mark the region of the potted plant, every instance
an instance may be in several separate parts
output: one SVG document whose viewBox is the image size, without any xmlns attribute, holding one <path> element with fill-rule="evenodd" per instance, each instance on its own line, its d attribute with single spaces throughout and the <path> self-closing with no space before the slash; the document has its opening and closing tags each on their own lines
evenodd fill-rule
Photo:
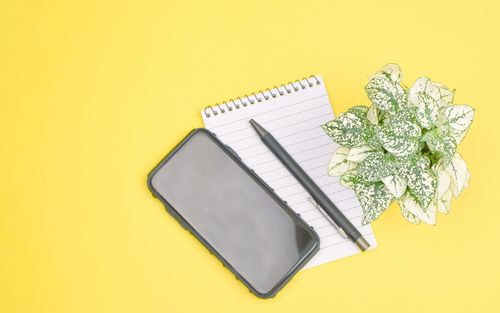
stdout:
<svg viewBox="0 0 500 313">
<path fill-rule="evenodd" d="M 447 214 L 450 210 L 450 203 L 453 196 L 457 197 L 468 184 L 470 175 L 465 162 L 457 151 L 457 146 L 464 138 L 474 118 L 474 109 L 467 105 L 453 105 L 454 91 L 425 77 L 420 77 L 409 89 L 402 84 L 402 75 L 399 66 L 395 64 L 388 64 L 370 78 L 365 88 L 366 93 L 371 102 L 371 106 L 356 106 L 321 127 L 339 146 L 328 165 L 328 173 L 332 176 L 340 176 L 340 183 L 344 186 L 353 189 L 363 209 L 363 217 L 362 224 L 367 224 L 378 218 L 394 201 L 398 203 L 402 214 L 408 221 L 417 224 L 421 221 L 432 225 L 436 223 L 436 211 Z"/>
</svg>

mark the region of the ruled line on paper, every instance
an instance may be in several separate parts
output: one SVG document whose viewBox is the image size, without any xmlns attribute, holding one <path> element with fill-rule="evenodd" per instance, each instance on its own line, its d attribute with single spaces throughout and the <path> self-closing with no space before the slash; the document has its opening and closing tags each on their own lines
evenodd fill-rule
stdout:
<svg viewBox="0 0 500 313">
<path fill-rule="evenodd" d="M 284 174 L 286 175 L 276 177 L 273 179 L 266 180 L 269 182 L 273 182 L 282 179 L 292 177 L 292 175 L 290 174 Z M 305 167 L 304 169 L 306 172 L 318 169 L 324 167 L 326 170 L 326 166 L 325 165 L 322 165 L 307 169 Z"/>
<path fill-rule="evenodd" d="M 326 154 L 314 157 L 310 159 L 303 160 L 300 162 L 296 160 L 299 165 L 302 165 L 301 162 L 305 162 L 317 159 L 321 157 L 328 156 L 326 155 L 331 155 L 331 153 L 327 153 L 329 154 Z M 268 171 L 263 172 L 259 172 L 260 175 L 265 174 L 269 172 L 274 171 L 279 169 L 283 169 L 283 167 L 282 166 L 278 166 Z"/>
<path fill-rule="evenodd" d="M 317 126 L 314 127 L 302 130 L 301 131 L 288 133 L 282 136 L 275 136 L 276 139 L 281 142 L 285 141 L 285 139 L 299 134 L 303 134 L 309 132 L 307 131 L 315 130 L 319 127 Z M 250 145 L 245 145 L 244 148 L 240 148 L 240 152 L 246 151 L 245 150 L 257 147 L 261 147 L 262 146 L 262 142 L 260 141 L 258 137 L 255 137 L 256 140 Z M 232 144 L 242 142 L 238 140 L 238 141 L 233 142 Z M 230 144 L 232 143 L 227 143 Z"/>
<path fill-rule="evenodd" d="M 322 135 L 321 135 L 314 137 L 310 137 L 300 141 L 294 142 L 293 144 L 285 145 L 281 145 L 287 150 L 296 145 L 301 144 L 307 142 L 311 141 L 309 140 L 320 139 L 318 138 L 324 139 L 325 137 L 323 133 Z M 266 150 L 263 151 L 253 155 L 247 156 L 246 157 L 247 159 L 250 158 L 262 155 L 262 154 L 271 153 L 270 151 Z M 260 146 L 260 144 L 256 144 L 258 145 L 254 145 L 254 147 L 256 146 Z"/>
<path fill-rule="evenodd" d="M 258 120 L 264 125 L 268 125 L 276 124 L 276 122 L 283 120 L 287 118 L 297 118 L 298 115 L 306 116 L 311 115 L 315 117 L 323 116 L 319 113 L 322 111 L 328 110 L 328 108 L 323 102 L 322 104 L 310 107 L 310 108 L 285 115 L 281 115 L 271 120 L 267 120 L 263 118 Z M 240 124 L 238 128 L 235 127 L 231 128 L 231 134 L 235 134 L 241 131 L 247 131 L 246 123 L 244 124 Z M 281 128 L 276 128 L 272 129 L 270 125 L 269 127 L 269 131 L 276 131 Z M 294 125 L 289 123 L 286 127 Z M 255 118 L 255 117 L 248 117 L 248 119 Z M 316 111 L 321 111 L 315 114 L 314 112 Z M 301 122 L 305 121 L 301 117 Z M 323 115 L 327 115 L 328 114 L 327 113 Z"/>
<path fill-rule="evenodd" d="M 268 129 L 269 132 L 275 132 L 291 126 L 295 126 L 304 123 L 308 122 L 315 119 L 319 119 L 323 117 L 325 117 L 331 115 L 327 113 L 319 116 L 316 116 L 312 118 L 305 120 L 300 121 L 292 124 L 287 125 L 274 129 Z M 224 136 L 230 136 L 228 135 L 235 136 L 237 132 L 246 131 L 250 131 L 247 129 L 240 129 L 242 130 L 237 130 L 234 132 L 227 133 L 219 136 L 219 139 L 221 139 L 221 141 Z M 249 139 L 253 138 L 260 139 L 254 132 L 253 134 L 249 135 L 246 137 L 242 137 L 238 140 L 236 141 L 242 140 Z M 230 142 L 226 144 L 230 144 L 233 142 Z M 319 130 L 319 124 L 317 127 L 318 127 Z M 247 122 L 248 124 L 248 119 Z"/>
<path fill-rule="evenodd" d="M 331 146 L 331 143 L 327 143 L 316 147 L 299 151 L 295 152 L 295 154 L 296 156 L 302 153 L 312 151 L 310 150 L 315 150 L 324 147 Z M 268 163 L 268 161 L 263 161 L 263 162 L 255 164 L 251 165 L 255 167 L 256 167 L 263 164 Z M 275 155 L 271 153 L 273 152 L 268 152 L 265 154 L 268 154 L 269 156 L 273 156 Z M 246 158 L 243 160 L 247 161 L 251 158 Z"/>
</svg>

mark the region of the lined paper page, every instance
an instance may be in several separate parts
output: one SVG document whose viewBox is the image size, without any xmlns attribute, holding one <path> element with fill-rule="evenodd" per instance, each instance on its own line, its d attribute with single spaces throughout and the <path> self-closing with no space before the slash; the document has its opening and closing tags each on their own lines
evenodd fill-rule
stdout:
<svg viewBox="0 0 500 313">
<path fill-rule="evenodd" d="M 265 100 L 261 93 L 216 107 L 201 112 L 206 127 L 218 136 L 220 140 L 236 151 L 246 165 L 253 169 L 275 192 L 317 232 L 320 238 L 320 252 L 305 266 L 308 268 L 358 253 L 359 249 L 349 239 L 344 239 L 309 200 L 308 193 L 261 141 L 248 121 L 253 118 L 271 133 L 360 231 L 370 243 L 372 248 L 376 247 L 376 241 L 370 225 L 361 226 L 362 210 L 353 192 L 339 184 L 339 178 L 327 176 L 327 165 L 337 146 L 319 126 L 335 118 L 322 78 L 318 76 L 319 84 L 313 79 L 309 79 L 314 83 L 311 88 L 308 81 L 300 81 L 307 88 L 303 89 L 298 83 L 293 84 L 300 90 L 294 92 L 292 84 L 285 86 L 292 92 L 288 94 L 284 86 L 278 89 L 285 94 L 279 97 L 278 90 L 274 89 L 275 99 L 268 90 L 264 93 L 269 99 Z M 248 100 L 254 100 L 254 104 L 250 104 Z M 240 105 L 239 110 L 234 105 Z M 243 103 L 247 104 L 244 108 Z"/>
</svg>

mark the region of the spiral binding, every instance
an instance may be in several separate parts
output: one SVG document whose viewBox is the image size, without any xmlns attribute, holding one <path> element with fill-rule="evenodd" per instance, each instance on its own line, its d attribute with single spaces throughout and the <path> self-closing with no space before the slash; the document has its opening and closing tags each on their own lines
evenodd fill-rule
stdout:
<svg viewBox="0 0 500 313">
<path fill-rule="evenodd" d="M 312 88 L 316 85 L 320 85 L 321 83 L 319 79 L 314 75 L 312 75 L 307 78 L 305 77 L 300 80 L 296 80 L 288 83 L 279 85 L 256 92 L 253 92 L 247 95 L 226 101 L 210 106 L 206 106 L 204 109 L 204 113 L 207 118 L 228 112 L 233 110 L 237 110 L 251 105 L 279 97 L 308 88 Z"/>
</svg>

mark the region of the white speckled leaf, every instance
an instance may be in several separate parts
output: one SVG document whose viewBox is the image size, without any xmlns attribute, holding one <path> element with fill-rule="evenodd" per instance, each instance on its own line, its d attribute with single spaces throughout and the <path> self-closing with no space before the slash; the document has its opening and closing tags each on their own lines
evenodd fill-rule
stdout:
<svg viewBox="0 0 500 313">
<path fill-rule="evenodd" d="M 408 102 L 413 105 L 417 107 L 418 99 L 418 93 L 427 90 L 426 92 L 434 99 L 435 99 L 440 107 L 446 106 L 453 102 L 454 96 L 454 91 L 450 90 L 445 86 L 441 84 L 436 82 L 432 82 L 428 77 L 422 77 L 417 80 L 409 91 L 408 98 Z"/>
<path fill-rule="evenodd" d="M 382 178 L 382 181 L 391 193 L 394 198 L 399 198 L 403 195 L 406 190 L 407 186 L 406 182 L 400 177 L 397 175 L 392 175 Z"/>
<path fill-rule="evenodd" d="M 413 106 L 418 107 L 420 100 L 420 94 L 425 93 L 429 95 L 435 99 L 438 99 L 440 94 L 439 89 L 436 85 L 432 84 L 431 80 L 426 77 L 419 77 L 415 82 L 408 92 L 408 103 Z"/>
<path fill-rule="evenodd" d="M 435 82 L 433 82 L 434 85 L 438 87 L 440 95 L 440 107 L 448 105 L 452 103 L 454 98 L 454 90 L 450 90 L 445 86 L 439 83 Z"/>
<path fill-rule="evenodd" d="M 379 74 L 373 76 L 365 87 L 366 92 L 368 97 L 377 108 L 383 111 L 386 111 L 391 113 L 396 112 L 406 104 L 406 94 L 403 88 L 399 84 L 392 81 L 388 76 Z"/>
<path fill-rule="evenodd" d="M 417 137 L 421 136 L 421 129 L 417 121 L 415 108 L 411 107 L 399 111 L 390 118 L 390 128 L 394 134 L 400 136 L 413 137 Z"/>
<path fill-rule="evenodd" d="M 373 147 L 369 146 L 362 146 L 360 147 L 355 147 L 350 149 L 348 154 L 347 156 L 347 160 L 358 163 L 362 161 L 372 153 L 377 151 L 377 149 Z"/>
<path fill-rule="evenodd" d="M 381 215 L 390 205 L 393 199 L 390 193 L 382 182 L 378 182 L 370 184 L 357 184 L 354 186 L 354 190 L 363 210 L 363 216 L 362 225 L 366 225 L 370 223 Z"/>
<path fill-rule="evenodd" d="M 364 105 L 356 105 L 358 106 L 354 106 L 348 109 L 348 112 L 350 112 L 356 115 L 360 118 L 365 119 L 368 111 L 368 107 Z"/>
<path fill-rule="evenodd" d="M 402 73 L 401 69 L 398 64 L 390 63 L 388 64 L 387 64 L 377 73 L 374 75 L 381 74 L 382 74 L 386 76 L 392 81 L 396 83 L 400 83 L 402 80 Z"/>
<path fill-rule="evenodd" d="M 416 225 L 420 223 L 420 219 L 414 214 L 409 211 L 400 203 L 399 205 L 401 213 L 406 220 Z"/>
<path fill-rule="evenodd" d="M 452 158 L 445 166 L 444 164 L 444 169 L 447 171 L 451 178 L 451 191 L 456 198 L 461 193 L 464 188 L 466 184 L 467 178 L 467 166 L 465 162 L 457 152 Z"/>
<path fill-rule="evenodd" d="M 357 164 L 346 159 L 349 152 L 349 148 L 341 146 L 339 146 L 336 151 L 333 155 L 328 165 L 328 176 L 340 176 L 345 172 L 356 167 Z"/>
<path fill-rule="evenodd" d="M 442 197 L 450 188 L 451 182 L 451 178 L 449 174 L 443 167 L 436 164 L 436 165 L 433 166 L 433 169 L 437 178 L 436 197 L 438 199 Z"/>
<path fill-rule="evenodd" d="M 449 212 L 445 205 L 441 200 L 442 199 L 440 199 L 436 201 L 436 205 L 437 211 L 443 214 L 448 214 Z M 451 195 L 451 192 L 450 193 Z"/>
<path fill-rule="evenodd" d="M 447 214 L 450 212 L 451 203 L 452 197 L 452 192 L 449 188 L 443 195 L 443 196 L 438 199 L 437 198 L 436 204 L 437 208 L 440 213 Z"/>
<path fill-rule="evenodd" d="M 364 106 L 357 106 L 351 108 L 346 112 L 338 117 L 334 120 L 322 125 L 322 127 L 331 138 L 340 145 L 350 148 L 364 145 L 373 135 L 373 131 L 366 115 L 368 108 Z"/>
<path fill-rule="evenodd" d="M 443 109 L 444 124 L 449 126 L 454 132 L 459 134 L 467 130 L 470 126 L 474 118 L 474 109 L 467 105 L 451 105 Z"/>
<path fill-rule="evenodd" d="M 381 145 L 389 152 L 394 155 L 398 157 L 405 157 L 412 154 L 416 153 L 420 148 L 420 141 L 416 138 L 405 136 L 401 136 L 397 135 L 390 130 L 384 127 L 379 127 L 376 132 L 376 133 Z"/>
<path fill-rule="evenodd" d="M 428 129 L 435 125 L 438 119 L 441 97 L 439 87 L 432 83 L 430 79 L 426 77 L 420 77 L 410 89 L 408 93 L 408 100 L 409 104 L 417 108 L 417 120 L 422 127 Z"/>
<path fill-rule="evenodd" d="M 439 113 L 439 106 L 438 101 L 434 99 L 429 95 L 425 93 L 421 93 L 419 96 L 420 100 L 419 106 L 417 108 L 417 120 L 422 127 L 429 129 L 433 127 L 436 123 L 438 119 Z"/>
<path fill-rule="evenodd" d="M 376 106 L 375 105 L 371 105 L 373 106 L 370 106 L 368 111 L 367 114 L 367 118 L 371 124 L 376 125 L 378 125 L 378 114 L 377 110 L 378 110 Z"/>
<path fill-rule="evenodd" d="M 385 156 L 383 152 L 379 151 L 371 154 L 364 160 L 360 163 L 357 169 L 357 173 L 361 179 L 367 182 L 371 182 L 380 181 L 384 177 L 388 176 L 394 172 L 394 164 L 388 161 Z"/>
<path fill-rule="evenodd" d="M 402 211 L 404 210 L 410 212 L 419 219 L 427 224 L 432 225 L 436 224 L 436 215 L 437 209 L 434 204 L 430 205 L 424 210 L 417 200 L 408 192 L 403 195 L 399 201 L 398 201 Z"/>
<path fill-rule="evenodd" d="M 454 138 L 457 145 L 461 143 L 465 137 L 468 131 L 469 130 L 464 130 L 466 131 L 450 131 L 450 135 Z"/>
<path fill-rule="evenodd" d="M 390 114 L 383 112 L 380 114 L 379 115 L 379 120 L 381 125 L 385 127 L 390 127 L 391 125 L 391 121 Z"/>
<path fill-rule="evenodd" d="M 426 142 L 430 150 L 440 156 L 447 158 L 449 158 L 455 154 L 457 146 L 457 144 L 453 136 L 449 133 L 445 133 L 436 131 L 431 134 L 426 138 Z M 433 131 L 429 132 L 430 133 Z"/>
<path fill-rule="evenodd" d="M 435 204 L 436 203 L 431 203 L 424 212 L 422 216 L 419 217 L 421 220 L 427 224 L 431 225 L 435 225 L 436 223 L 437 208 Z"/>
<path fill-rule="evenodd" d="M 354 189 L 354 186 L 360 182 L 360 180 L 355 169 L 351 169 L 353 170 L 350 170 L 341 175 L 340 180 L 340 184 L 345 187 L 347 188 Z"/>
<path fill-rule="evenodd" d="M 416 156 L 403 163 L 400 169 L 400 174 L 407 183 L 410 192 L 425 212 L 434 198 L 437 186 L 437 179 L 434 173 L 430 168 L 430 160 L 424 156 Z M 422 219 L 418 214 L 417 216 Z"/>
</svg>

